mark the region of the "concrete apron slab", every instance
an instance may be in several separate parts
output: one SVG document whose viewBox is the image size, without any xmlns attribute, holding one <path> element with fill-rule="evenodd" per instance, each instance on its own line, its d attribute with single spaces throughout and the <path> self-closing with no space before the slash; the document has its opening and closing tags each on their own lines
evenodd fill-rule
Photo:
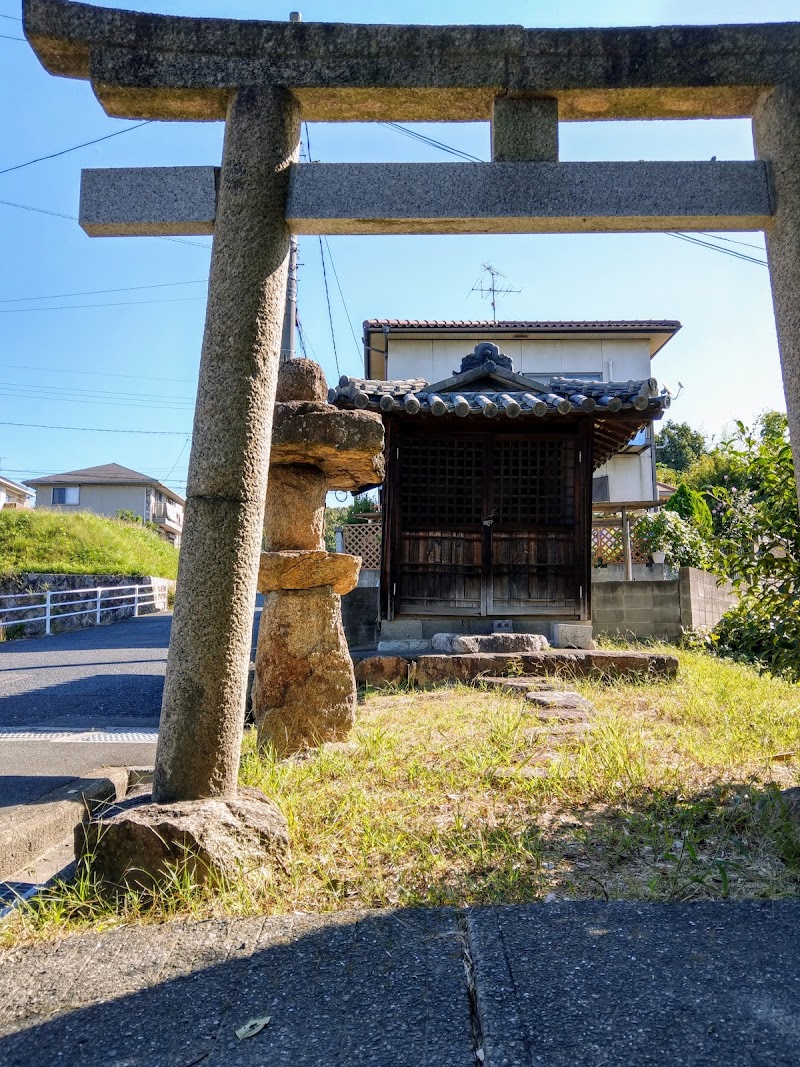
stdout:
<svg viewBox="0 0 800 1067">
<path fill-rule="evenodd" d="M 91 933 L 7 953 L 0 976 L 0 1060 L 3 1064 L 72 1063 L 88 1067 L 190 1065 L 283 1065 L 297 1067 L 342 1064 L 355 1067 L 472 1067 L 476 1063 L 459 912 L 441 909 L 309 915 L 124 928 L 102 934 Z M 234 1032 L 252 1019 L 267 1016 L 271 1021 L 254 1037 L 240 1041 Z"/>
<path fill-rule="evenodd" d="M 484 1067 L 575 1067 L 651 1067 L 717 1067 L 794 1067 L 800 1059 L 800 980 L 796 963 L 800 949 L 800 901 L 728 902 L 683 905 L 648 905 L 588 902 L 475 909 L 468 918 L 469 945 L 473 961 L 478 1019 L 485 1057 Z"/>
<path fill-rule="evenodd" d="M 0 880 L 16 877 L 22 869 L 37 859 L 51 847 L 72 836 L 74 829 L 86 816 L 90 809 L 125 796 L 129 787 L 129 776 L 127 767 L 104 767 L 77 778 L 31 803 L 3 809 L 0 813 Z"/>
</svg>

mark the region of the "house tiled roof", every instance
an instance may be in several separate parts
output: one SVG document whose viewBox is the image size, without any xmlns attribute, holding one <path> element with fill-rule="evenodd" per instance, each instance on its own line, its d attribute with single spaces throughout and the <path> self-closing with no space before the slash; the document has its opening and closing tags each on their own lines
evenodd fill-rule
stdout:
<svg viewBox="0 0 800 1067">
<path fill-rule="evenodd" d="M 34 479 L 27 480 L 26 485 L 34 487 L 52 485 L 86 485 L 90 484 L 101 485 L 153 485 L 180 503 L 185 503 L 182 497 L 153 477 L 115 463 L 110 463 Z"/>
<path fill-rule="evenodd" d="M 515 331 L 538 332 L 618 332 L 622 331 L 641 332 L 677 332 L 682 324 L 676 320 L 626 320 L 580 321 L 559 320 L 551 321 L 533 321 L 449 320 L 373 319 L 363 321 L 364 330 L 381 329 L 386 326 L 392 329 L 433 329 L 480 330 L 502 332 Z"/>
</svg>

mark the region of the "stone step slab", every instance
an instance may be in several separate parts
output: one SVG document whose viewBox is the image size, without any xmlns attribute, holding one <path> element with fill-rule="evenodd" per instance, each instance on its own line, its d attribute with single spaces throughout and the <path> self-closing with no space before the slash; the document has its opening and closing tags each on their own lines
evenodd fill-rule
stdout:
<svg viewBox="0 0 800 1067">
<path fill-rule="evenodd" d="M 532 691 L 553 690 L 557 687 L 555 681 L 532 677 L 500 677 L 486 676 L 473 679 L 472 684 L 476 687 L 498 690 L 513 694 L 520 693 L 524 695 Z"/>
<path fill-rule="evenodd" d="M 537 739 L 541 737 L 580 736 L 589 732 L 592 728 L 590 723 L 585 721 L 576 721 L 574 722 L 563 722 L 551 723 L 545 726 L 535 727 L 525 730 L 525 736 L 529 738 Z"/>
<path fill-rule="evenodd" d="M 529 714 L 538 720 L 544 722 L 588 722 L 591 714 L 586 710 L 577 708 L 567 707 L 555 707 L 553 708 L 531 708 Z"/>
<path fill-rule="evenodd" d="M 579 693 L 572 691 L 532 691 L 525 694 L 525 700 L 539 708 L 557 711 L 566 710 L 574 710 L 583 712 L 588 714 L 595 711 L 594 705 Z"/>
<path fill-rule="evenodd" d="M 482 635 L 468 635 L 444 632 L 435 634 L 430 642 L 433 652 L 449 654 L 498 653 L 537 652 L 549 649 L 549 642 L 544 636 L 536 634 L 500 632 Z"/>
</svg>

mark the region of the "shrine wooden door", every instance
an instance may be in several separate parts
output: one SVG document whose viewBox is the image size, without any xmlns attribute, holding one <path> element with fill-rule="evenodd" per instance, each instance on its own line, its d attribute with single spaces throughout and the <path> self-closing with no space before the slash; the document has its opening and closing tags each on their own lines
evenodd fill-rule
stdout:
<svg viewBox="0 0 800 1067">
<path fill-rule="evenodd" d="M 546 615 L 580 618 L 587 617 L 589 544 L 586 509 L 585 436 L 580 425 L 568 433 L 443 433 L 432 436 L 402 427 L 395 433 L 387 489 L 387 558 L 384 574 L 389 583 L 387 618 L 396 614 L 474 616 Z"/>
</svg>

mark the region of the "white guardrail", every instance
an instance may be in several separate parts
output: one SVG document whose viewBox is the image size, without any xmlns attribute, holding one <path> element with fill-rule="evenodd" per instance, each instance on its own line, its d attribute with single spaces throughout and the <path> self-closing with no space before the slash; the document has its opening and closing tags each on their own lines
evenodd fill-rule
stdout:
<svg viewBox="0 0 800 1067">
<path fill-rule="evenodd" d="M 134 617 L 138 616 L 141 608 L 151 606 L 158 610 L 167 610 L 167 588 L 150 585 L 133 585 L 102 587 L 0 595 L 0 630 L 11 625 L 44 622 L 46 635 L 52 635 L 52 620 L 93 614 L 97 625 L 101 624 L 102 614 L 131 608 Z M 35 602 L 3 607 L 3 602 L 23 599 Z M 64 600 L 59 598 L 78 595 L 78 599 Z M 42 614 L 28 614 L 42 609 Z M 63 610 L 80 606 L 80 610 Z"/>
</svg>

